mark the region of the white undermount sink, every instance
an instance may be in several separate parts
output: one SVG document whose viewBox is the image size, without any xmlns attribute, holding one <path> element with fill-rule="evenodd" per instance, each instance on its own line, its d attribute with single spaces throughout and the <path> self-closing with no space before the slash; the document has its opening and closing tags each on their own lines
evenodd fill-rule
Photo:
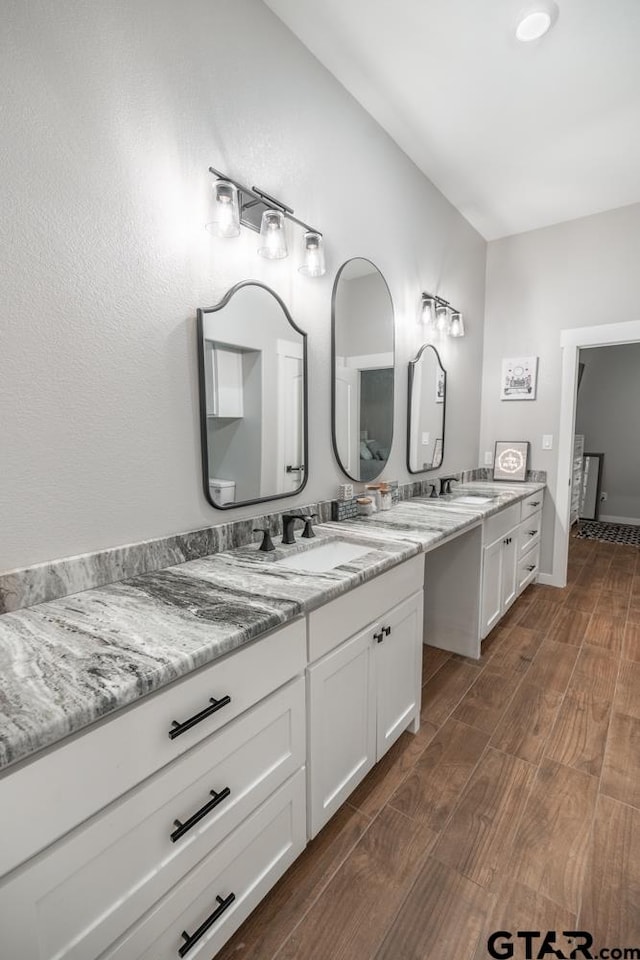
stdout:
<svg viewBox="0 0 640 960">
<path fill-rule="evenodd" d="M 492 501 L 494 497 L 479 495 L 475 495 L 465 495 L 455 498 L 454 502 L 460 504 L 479 505 L 488 503 Z"/>
<path fill-rule="evenodd" d="M 304 551 L 274 562 L 276 565 L 295 570 L 301 570 L 309 572 L 326 572 L 360 557 L 369 552 L 372 548 L 341 541 L 332 541 L 320 544 Z"/>
</svg>

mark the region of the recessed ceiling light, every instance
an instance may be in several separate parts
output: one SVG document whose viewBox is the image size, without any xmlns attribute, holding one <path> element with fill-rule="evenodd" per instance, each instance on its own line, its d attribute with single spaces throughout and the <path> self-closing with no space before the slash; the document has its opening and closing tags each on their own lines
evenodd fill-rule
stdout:
<svg viewBox="0 0 640 960">
<path fill-rule="evenodd" d="M 519 41 L 526 42 L 534 41 L 542 37 L 550 28 L 558 17 L 558 6 L 553 2 L 541 2 L 525 10 L 519 20 L 516 27 L 516 37 Z"/>
</svg>

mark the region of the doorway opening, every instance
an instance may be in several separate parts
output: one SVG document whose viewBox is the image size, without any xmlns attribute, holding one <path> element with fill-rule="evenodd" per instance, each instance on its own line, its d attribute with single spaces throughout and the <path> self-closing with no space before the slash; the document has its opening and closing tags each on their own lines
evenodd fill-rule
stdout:
<svg viewBox="0 0 640 960">
<path fill-rule="evenodd" d="M 640 321 L 629 321 L 588 327 L 561 330 L 562 368 L 557 480 L 555 493 L 556 507 L 551 584 L 560 587 L 566 586 L 568 554 L 570 534 L 574 448 L 580 349 L 629 344 L 640 341 Z"/>
</svg>

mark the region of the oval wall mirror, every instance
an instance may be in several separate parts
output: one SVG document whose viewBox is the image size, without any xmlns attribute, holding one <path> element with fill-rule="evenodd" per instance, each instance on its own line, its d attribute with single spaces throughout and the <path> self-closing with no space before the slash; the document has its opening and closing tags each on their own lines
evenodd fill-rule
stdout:
<svg viewBox="0 0 640 960">
<path fill-rule="evenodd" d="M 409 362 L 407 465 L 410 473 L 418 473 L 438 468 L 442 465 L 444 449 L 446 398 L 446 372 L 443 367 L 437 349 L 430 344 L 423 344 L 415 359 Z"/>
<path fill-rule="evenodd" d="M 338 272 L 333 290 L 332 307 L 332 431 L 334 451 L 342 469 L 352 480 L 369 482 L 379 476 L 388 460 L 392 444 L 394 404 L 394 318 L 393 305 L 387 284 L 377 267 L 367 259 L 355 258 L 345 262 Z"/>
<path fill-rule="evenodd" d="M 204 492 L 212 506 L 223 509 L 294 495 L 305 486 L 308 474 L 307 409 L 307 335 L 297 327 L 280 297 L 268 287 L 256 281 L 245 281 L 233 287 L 217 305 L 197 312 L 202 459 Z"/>
</svg>

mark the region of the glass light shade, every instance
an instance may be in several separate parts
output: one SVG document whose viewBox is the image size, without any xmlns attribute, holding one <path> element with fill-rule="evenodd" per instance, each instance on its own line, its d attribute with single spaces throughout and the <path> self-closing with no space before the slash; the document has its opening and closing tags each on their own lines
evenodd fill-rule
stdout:
<svg viewBox="0 0 640 960">
<path fill-rule="evenodd" d="M 435 303 L 433 298 L 423 294 L 422 299 L 422 314 L 421 318 L 422 322 L 425 326 L 427 333 L 431 332 L 435 332 L 435 312 L 434 314 Z"/>
<path fill-rule="evenodd" d="M 324 251 L 324 242 L 321 234 L 313 231 L 307 231 L 304 236 L 304 261 L 299 268 L 299 272 L 308 277 L 316 277 L 324 275 L 326 271 Z"/>
<path fill-rule="evenodd" d="M 451 314 L 449 334 L 452 337 L 462 337 L 465 335 L 463 318 L 460 312 L 455 311 Z"/>
<path fill-rule="evenodd" d="M 449 308 L 444 305 L 438 305 L 435 309 L 435 324 L 437 332 L 443 335 L 447 335 L 450 330 L 450 325 Z"/>
<path fill-rule="evenodd" d="M 262 216 L 260 235 L 260 245 L 258 249 L 258 254 L 267 259 L 282 259 L 287 257 L 288 253 L 286 239 L 284 213 L 274 210 L 266 210 Z"/>
<path fill-rule="evenodd" d="M 224 238 L 232 238 L 240 235 L 240 229 L 238 191 L 233 183 L 223 180 L 218 180 L 213 184 L 214 200 L 214 207 L 213 220 L 205 226 L 213 235 Z"/>
</svg>

